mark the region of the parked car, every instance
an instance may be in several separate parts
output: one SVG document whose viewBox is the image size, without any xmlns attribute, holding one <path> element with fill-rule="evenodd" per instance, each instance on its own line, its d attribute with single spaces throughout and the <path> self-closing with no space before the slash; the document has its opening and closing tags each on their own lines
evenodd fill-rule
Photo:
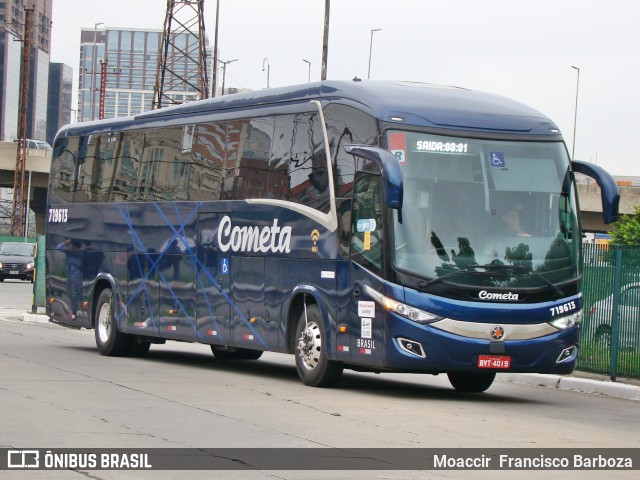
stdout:
<svg viewBox="0 0 640 480">
<path fill-rule="evenodd" d="M 622 287 L 619 302 L 619 346 L 625 348 L 637 348 L 640 344 L 640 282 L 636 282 L 626 284 Z M 613 306 L 613 293 L 610 296 L 594 304 L 590 310 L 589 317 L 591 328 L 595 329 L 593 335 L 594 340 L 610 346 L 612 330 Z"/>
<path fill-rule="evenodd" d="M 0 245 L 0 283 L 9 278 L 26 280 L 34 282 L 35 256 L 36 252 L 34 243 L 15 242 L 5 242 Z"/>
<path fill-rule="evenodd" d="M 31 149 L 46 150 L 51 150 L 51 147 L 52 148 L 50 144 L 42 140 L 26 139 L 26 144 L 27 148 Z M 14 142 L 18 143 L 18 140 L 14 140 Z"/>
</svg>

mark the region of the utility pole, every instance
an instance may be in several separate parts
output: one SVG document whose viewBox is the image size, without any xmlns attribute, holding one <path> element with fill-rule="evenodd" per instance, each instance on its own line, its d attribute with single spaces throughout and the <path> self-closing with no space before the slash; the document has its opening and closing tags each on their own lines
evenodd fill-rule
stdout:
<svg viewBox="0 0 640 480">
<path fill-rule="evenodd" d="M 107 63 L 106 58 L 101 64 L 101 75 L 99 95 L 99 119 L 101 120 L 105 118 L 105 109 L 106 87 L 107 67 Z"/>
<path fill-rule="evenodd" d="M 14 194 L 11 218 L 10 235 L 15 236 L 26 236 L 26 232 L 24 232 L 26 211 L 28 206 L 24 189 L 26 157 L 27 148 L 26 144 L 27 130 L 27 119 L 30 71 L 33 19 L 34 8 L 25 8 L 25 20 L 21 61 L 21 79 L 19 99 L 19 112 L 18 121 L 16 165 L 13 186 Z"/>
<path fill-rule="evenodd" d="M 330 0 L 325 0 L 325 11 L 324 22 L 323 45 L 322 61 L 321 70 L 321 79 L 322 81 L 326 80 L 327 74 L 328 45 L 329 31 L 330 5 Z"/>
<path fill-rule="evenodd" d="M 180 104 L 183 100 L 177 100 L 175 95 L 181 95 L 187 91 L 195 91 L 199 93 L 199 99 L 209 98 L 209 88 L 207 70 L 207 58 L 205 45 L 204 0 L 167 0 L 167 7 L 164 28 L 159 52 L 152 108 L 156 109 L 173 104 Z M 195 43 L 187 45 L 181 42 L 185 35 L 190 35 L 199 40 Z M 176 62 L 185 63 L 185 69 L 175 68 Z"/>
<path fill-rule="evenodd" d="M 95 82 L 96 72 L 97 56 L 96 52 L 97 44 L 97 28 L 99 25 L 103 25 L 103 22 L 95 22 L 94 26 L 93 47 L 92 52 L 91 76 L 90 89 L 90 116 L 89 118 L 92 122 L 95 118 Z"/>
<path fill-rule="evenodd" d="M 215 22 L 214 43 L 213 66 L 212 93 L 212 97 L 217 97 L 217 81 L 218 59 L 218 38 L 219 16 L 219 0 L 216 0 L 216 17 Z"/>
</svg>

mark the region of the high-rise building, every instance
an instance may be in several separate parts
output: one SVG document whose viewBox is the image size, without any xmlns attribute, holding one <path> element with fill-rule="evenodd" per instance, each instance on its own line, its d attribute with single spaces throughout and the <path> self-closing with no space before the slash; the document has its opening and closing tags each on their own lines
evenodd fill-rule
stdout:
<svg viewBox="0 0 640 480">
<path fill-rule="evenodd" d="M 12 141 L 17 138 L 18 127 L 19 105 L 22 45 L 17 34 L 5 27 L 4 31 L 0 31 L 0 141 Z"/>
<path fill-rule="evenodd" d="M 47 97 L 48 84 L 52 4 L 52 0 L 10 0 L 0 3 L 0 25 L 5 27 L 0 34 L 0 93 L 1 97 L 0 108 L 0 140 L 11 141 L 17 137 L 22 48 L 25 29 L 25 9 L 33 8 L 32 22 L 31 55 L 27 120 L 27 137 L 44 140 L 46 133 Z"/>
<path fill-rule="evenodd" d="M 78 98 L 78 121 L 87 121 L 100 118 L 100 109 L 103 109 L 103 118 L 112 118 L 132 115 L 151 110 L 155 85 L 158 56 L 163 30 L 107 28 L 102 29 L 94 28 L 81 30 L 80 67 Z M 171 68 L 178 72 L 187 73 L 199 67 L 178 51 L 169 52 Z M 195 89 L 187 86 L 170 94 L 179 103 L 199 99 L 200 95 Z M 198 38 L 189 32 L 177 33 L 178 38 L 185 48 L 198 42 Z M 101 92 L 104 98 L 101 103 Z"/>
<path fill-rule="evenodd" d="M 47 128 L 46 141 L 53 146 L 55 136 L 58 130 L 63 126 L 72 122 L 71 113 L 73 78 L 73 69 L 67 65 L 60 63 L 50 63 L 49 70 L 48 104 L 47 115 Z"/>
</svg>

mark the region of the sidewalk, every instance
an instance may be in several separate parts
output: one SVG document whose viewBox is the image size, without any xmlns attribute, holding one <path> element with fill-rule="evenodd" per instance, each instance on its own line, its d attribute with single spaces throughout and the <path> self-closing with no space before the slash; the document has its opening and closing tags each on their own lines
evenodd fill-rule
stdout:
<svg viewBox="0 0 640 480">
<path fill-rule="evenodd" d="M 640 380 L 626 379 L 619 379 L 615 382 L 610 381 L 607 376 L 575 371 L 571 375 L 565 376 L 541 374 L 499 373 L 496 378 L 497 381 L 530 385 L 574 391 L 640 401 Z M 21 320 L 25 322 L 38 323 L 49 323 L 46 314 L 21 313 Z"/>
<path fill-rule="evenodd" d="M 500 373 L 496 378 L 497 381 L 516 383 L 568 390 L 620 398 L 636 400 L 640 401 L 640 382 L 632 379 L 619 379 L 614 382 L 610 380 L 605 376 L 586 373 L 578 371 L 574 371 L 571 375 L 565 376 L 542 374 L 534 374 Z"/>
</svg>

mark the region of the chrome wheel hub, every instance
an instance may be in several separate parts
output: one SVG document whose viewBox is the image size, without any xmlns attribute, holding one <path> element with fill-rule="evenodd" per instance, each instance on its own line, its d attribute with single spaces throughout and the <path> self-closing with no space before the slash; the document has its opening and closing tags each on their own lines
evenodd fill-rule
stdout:
<svg viewBox="0 0 640 480">
<path fill-rule="evenodd" d="M 314 321 L 309 321 L 301 333 L 298 343 L 298 349 L 302 363 L 307 369 L 311 370 L 315 368 L 319 362 L 322 346 L 320 330 L 319 326 Z"/>
<path fill-rule="evenodd" d="M 103 343 L 108 341 L 110 333 L 112 327 L 111 310 L 109 304 L 106 303 L 102 305 L 98 314 L 98 331 L 100 339 Z"/>
</svg>

